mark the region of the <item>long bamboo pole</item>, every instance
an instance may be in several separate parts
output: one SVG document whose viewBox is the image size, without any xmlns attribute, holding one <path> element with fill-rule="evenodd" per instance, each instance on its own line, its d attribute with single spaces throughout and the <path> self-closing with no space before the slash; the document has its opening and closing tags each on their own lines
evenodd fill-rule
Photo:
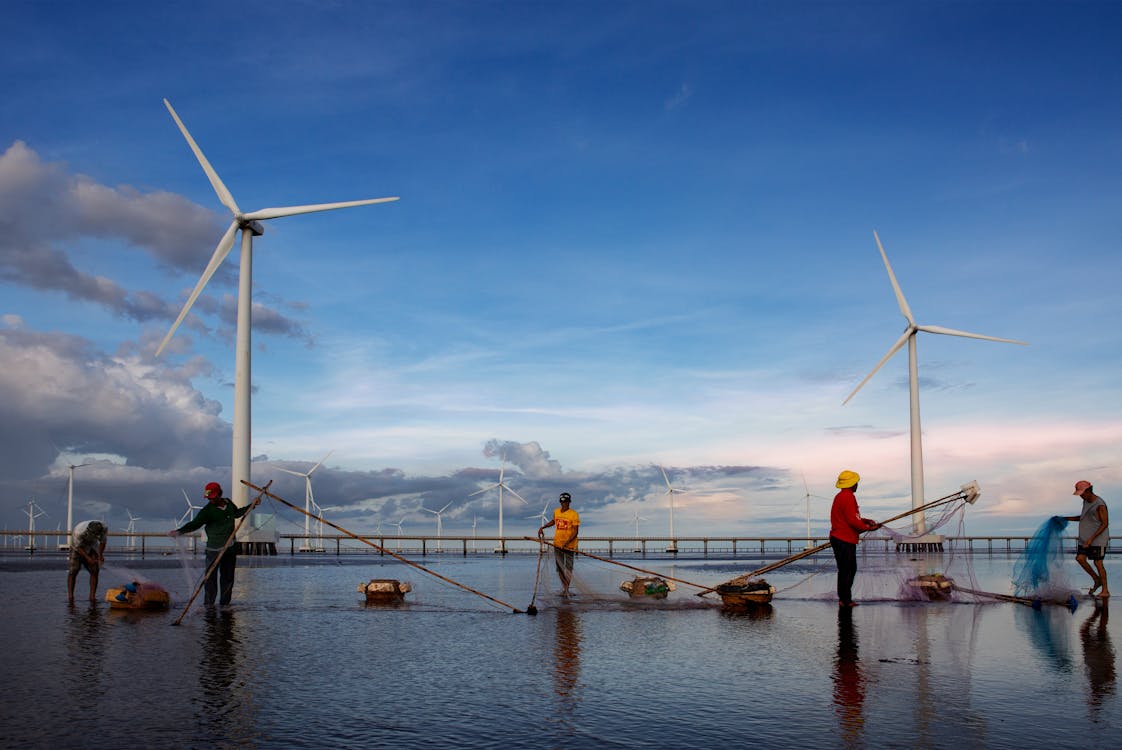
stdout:
<svg viewBox="0 0 1122 750">
<path fill-rule="evenodd" d="M 348 536 L 425 573 L 511 610 L 517 614 L 524 614 L 524 611 L 490 596 L 444 576 L 391 551 L 332 522 L 308 512 L 303 509 L 276 495 L 245 480 L 240 481 L 253 489 L 261 491 L 264 495 L 325 524 Z"/>
<path fill-rule="evenodd" d="M 171 625 L 178 626 L 209 578 L 214 572 L 226 551 L 236 539 L 239 530 L 249 514 L 248 510 L 238 521 L 233 530 L 225 542 L 219 553 L 207 570 L 180 615 Z M 271 479 L 256 497 L 252 505 L 256 506 L 260 501 L 262 495 L 271 484 Z"/>
<path fill-rule="evenodd" d="M 1037 610 L 1044 604 L 1052 604 L 1065 607 L 1074 612 L 1079 603 L 1073 594 L 1067 600 L 1053 599 L 1033 598 L 975 590 L 959 586 L 955 584 L 953 589 L 976 596 L 991 598 L 996 600 L 1023 604 Z"/>
<path fill-rule="evenodd" d="M 677 578 L 661 573 L 637 567 L 607 558 L 602 557 L 578 549 L 576 550 L 567 550 L 597 560 L 668 580 L 672 580 L 687 585 L 698 588 L 706 588 L 703 584 L 696 583 Z M 522 537 L 523 539 L 531 541 L 538 541 L 545 545 L 558 549 L 564 549 L 544 540 L 530 537 Z"/>
<path fill-rule="evenodd" d="M 704 596 L 717 590 L 720 586 L 741 584 L 756 576 L 769 572 L 801 559 L 825 550 L 831 546 L 828 542 L 800 552 L 778 561 L 741 575 L 717 586 L 706 588 L 695 595 Z M 942 505 L 960 500 L 964 500 L 972 503 L 980 493 L 976 484 L 963 485 L 959 491 L 896 515 L 878 523 L 879 527 L 911 515 Z"/>
</svg>

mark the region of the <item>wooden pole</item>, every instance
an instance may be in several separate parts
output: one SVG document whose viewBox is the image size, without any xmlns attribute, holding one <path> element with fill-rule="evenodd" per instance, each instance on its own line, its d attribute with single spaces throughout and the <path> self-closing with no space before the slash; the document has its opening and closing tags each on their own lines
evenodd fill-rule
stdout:
<svg viewBox="0 0 1122 750">
<path fill-rule="evenodd" d="M 249 510 L 239 518 L 237 523 L 213 562 L 207 570 L 180 615 L 171 625 L 178 626 L 209 578 L 214 572 L 226 551 L 235 540 L 242 524 L 249 515 Z M 253 502 L 254 507 L 260 500 L 262 495 L 272 483 L 271 479 L 260 492 Z"/>
<path fill-rule="evenodd" d="M 715 591 L 722 585 L 737 585 L 745 583 L 752 578 L 782 567 L 790 563 L 825 550 L 831 546 L 828 542 L 812 548 L 805 550 L 783 559 L 737 577 L 715 587 L 708 587 L 695 595 L 702 596 Z M 879 527 L 887 524 L 922 511 L 944 504 L 967 498 L 971 493 L 965 487 L 955 493 L 914 508 L 880 522 Z"/>
<path fill-rule="evenodd" d="M 640 568 L 607 558 L 601 557 L 578 549 L 576 550 L 567 550 L 597 560 L 668 580 L 672 580 L 687 585 L 698 588 L 706 588 L 704 585 L 687 581 L 664 574 Z M 523 537 L 524 540 L 537 541 L 543 544 L 559 549 L 565 549 L 540 539 L 535 539 L 531 537 Z"/>
<path fill-rule="evenodd" d="M 314 518 L 344 534 L 408 565 L 437 578 L 497 604 L 505 608 L 511 609 L 513 613 L 522 614 L 524 611 L 481 592 L 464 585 L 433 571 L 389 550 L 338 525 L 321 517 L 314 515 L 278 496 L 267 491 L 267 487 L 261 488 L 245 480 L 241 480 L 243 484 L 299 512 Z"/>
</svg>

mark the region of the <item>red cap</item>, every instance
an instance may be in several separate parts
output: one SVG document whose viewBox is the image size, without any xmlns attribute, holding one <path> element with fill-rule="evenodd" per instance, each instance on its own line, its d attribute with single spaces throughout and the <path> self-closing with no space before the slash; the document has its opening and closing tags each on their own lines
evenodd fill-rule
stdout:
<svg viewBox="0 0 1122 750">
<path fill-rule="evenodd" d="M 216 482 L 209 482 L 204 489 L 204 495 L 209 499 L 220 497 L 222 493 L 222 486 Z"/>
<path fill-rule="evenodd" d="M 1075 488 L 1074 495 L 1082 495 L 1086 491 L 1092 488 L 1092 484 L 1085 480 L 1080 480 L 1075 484 Z"/>
</svg>

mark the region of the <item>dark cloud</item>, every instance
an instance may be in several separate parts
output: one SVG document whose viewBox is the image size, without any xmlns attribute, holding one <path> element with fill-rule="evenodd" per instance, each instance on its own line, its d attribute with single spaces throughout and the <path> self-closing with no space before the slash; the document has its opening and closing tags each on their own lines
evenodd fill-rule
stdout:
<svg viewBox="0 0 1122 750">
<path fill-rule="evenodd" d="M 177 300 L 167 300 L 150 291 L 131 291 L 112 279 L 81 270 L 70 258 L 75 246 L 89 240 L 110 240 L 105 246 L 84 247 L 96 266 L 99 253 L 121 253 L 121 244 L 144 253 L 167 272 L 186 273 L 193 283 L 223 232 L 223 223 L 216 214 L 177 195 L 161 191 L 144 193 L 128 186 L 112 187 L 98 184 L 87 176 L 68 173 L 64 165 L 45 162 L 22 141 L 16 141 L 0 157 L 0 279 L 41 291 L 61 293 L 71 299 L 94 303 L 121 317 L 140 322 L 175 320 L 187 295 L 186 288 Z M 276 301 L 273 307 L 254 301 L 254 330 L 310 341 L 309 335 L 297 321 L 279 311 L 276 306 L 300 307 Z M 230 329 L 236 322 L 236 296 L 226 295 L 217 301 L 204 294 L 196 303 L 196 311 L 215 315 Z M 235 274 L 231 265 L 222 266 L 210 284 L 233 286 Z M 202 333 L 209 332 L 195 314 L 185 324 Z"/>
</svg>

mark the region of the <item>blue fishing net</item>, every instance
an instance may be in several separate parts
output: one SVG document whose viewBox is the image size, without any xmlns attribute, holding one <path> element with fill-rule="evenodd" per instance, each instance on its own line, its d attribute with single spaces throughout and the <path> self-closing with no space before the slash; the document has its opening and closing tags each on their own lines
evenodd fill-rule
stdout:
<svg viewBox="0 0 1122 750">
<path fill-rule="evenodd" d="M 1028 543 L 1021 557 L 1016 563 L 1012 581 L 1017 595 L 1029 597 L 1037 594 L 1042 585 L 1046 584 L 1062 564 L 1062 536 L 1068 522 L 1063 516 L 1053 516 L 1040 526 Z"/>
</svg>

